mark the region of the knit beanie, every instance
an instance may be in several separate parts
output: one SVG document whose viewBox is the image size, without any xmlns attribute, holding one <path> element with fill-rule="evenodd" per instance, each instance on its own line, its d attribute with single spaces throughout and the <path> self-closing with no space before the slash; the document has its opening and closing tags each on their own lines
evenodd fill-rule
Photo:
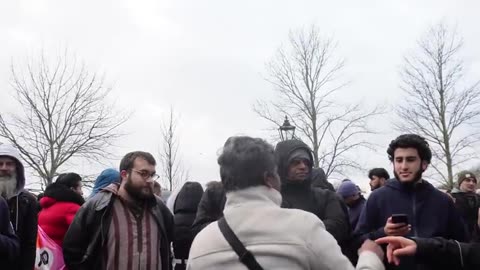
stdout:
<svg viewBox="0 0 480 270">
<path fill-rule="evenodd" d="M 457 177 L 458 186 L 460 186 L 463 181 L 469 178 L 473 178 L 475 181 L 475 183 L 477 183 L 477 179 L 475 175 L 470 171 L 463 171 L 459 173 L 458 174 L 458 179 Z"/>
<path fill-rule="evenodd" d="M 338 194 L 344 198 L 345 198 L 356 195 L 360 193 L 360 191 L 358 188 L 352 181 L 348 180 L 346 181 L 344 180 L 339 187 L 337 191 L 337 195 Z"/>
</svg>

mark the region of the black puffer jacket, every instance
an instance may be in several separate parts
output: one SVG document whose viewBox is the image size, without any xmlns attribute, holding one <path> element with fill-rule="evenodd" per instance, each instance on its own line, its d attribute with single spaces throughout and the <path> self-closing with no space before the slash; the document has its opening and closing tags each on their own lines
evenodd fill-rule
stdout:
<svg viewBox="0 0 480 270">
<path fill-rule="evenodd" d="M 304 143 L 298 140 L 288 140 L 278 143 L 275 150 L 275 156 L 282 183 L 281 193 L 283 198 L 282 207 L 300 209 L 314 214 L 322 220 L 325 225 L 327 231 L 334 236 L 338 243 L 342 243 L 346 241 L 350 238 L 351 230 L 347 214 L 343 210 L 341 201 L 333 191 L 312 187 L 311 176 L 302 182 L 294 182 L 287 179 L 288 168 L 289 164 L 287 164 L 290 154 L 294 151 L 300 149 L 305 149 L 310 155 L 312 161 L 311 149 Z"/>
<path fill-rule="evenodd" d="M 203 194 L 203 189 L 200 183 L 196 182 L 186 182 L 177 195 L 174 205 L 174 225 L 175 223 L 174 233 L 173 248 L 176 261 L 175 269 L 177 270 L 186 268 L 186 262 L 183 264 L 179 263 L 178 260 L 187 260 L 189 252 L 194 236 L 191 230 L 191 228 L 196 216 L 198 206 Z"/>
<path fill-rule="evenodd" d="M 455 198 L 455 205 L 460 214 L 464 220 L 465 224 L 466 224 L 469 235 L 471 242 L 480 242 L 480 230 L 478 226 L 478 213 L 480 206 L 480 196 L 473 192 L 469 193 L 462 192 L 458 191 L 455 191 L 450 194 Z"/>
<path fill-rule="evenodd" d="M 433 269 L 442 270 L 454 270 L 458 269 L 467 270 L 475 270 L 480 269 L 480 244 L 476 243 L 461 243 L 454 240 L 449 240 L 437 237 L 439 238 L 419 238 L 413 239 L 417 242 L 416 261 L 431 265 Z"/>
<path fill-rule="evenodd" d="M 219 181 L 207 187 L 200 201 L 198 208 L 196 217 L 194 222 L 192 226 L 192 232 L 195 237 L 203 228 L 205 228 L 209 224 L 217 220 L 223 216 L 223 210 L 225 206 L 226 200 L 226 194 L 222 184 Z"/>
</svg>

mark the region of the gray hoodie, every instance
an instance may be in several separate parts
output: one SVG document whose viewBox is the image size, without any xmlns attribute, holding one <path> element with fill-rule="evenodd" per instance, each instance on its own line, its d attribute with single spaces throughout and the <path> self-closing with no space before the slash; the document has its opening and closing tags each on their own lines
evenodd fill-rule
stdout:
<svg viewBox="0 0 480 270">
<path fill-rule="evenodd" d="M 24 189 L 25 183 L 25 173 L 24 166 L 21 161 L 20 155 L 17 149 L 9 145 L 1 144 L 0 147 L 0 156 L 6 156 L 14 159 L 16 163 L 17 185 L 16 190 L 16 194 L 12 197 L 8 199 L 8 203 L 10 210 L 10 219 L 17 235 L 20 241 L 20 255 L 18 260 L 14 269 L 27 270 L 33 269 L 36 255 L 36 244 L 38 217 L 37 215 L 39 206 L 35 196 Z"/>
<path fill-rule="evenodd" d="M 19 153 L 17 149 L 10 145 L 4 144 L 0 144 L 0 156 L 6 156 L 14 159 L 16 163 L 17 182 L 16 195 L 23 191 L 25 184 L 25 172 L 23 163 L 21 162 L 21 158 Z"/>
</svg>

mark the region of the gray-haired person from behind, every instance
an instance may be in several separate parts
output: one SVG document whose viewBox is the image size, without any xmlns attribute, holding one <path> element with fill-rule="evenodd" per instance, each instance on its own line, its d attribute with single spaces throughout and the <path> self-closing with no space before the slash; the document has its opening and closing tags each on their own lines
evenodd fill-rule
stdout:
<svg viewBox="0 0 480 270">
<path fill-rule="evenodd" d="M 326 230 L 322 221 L 312 214 L 298 209 L 282 209 L 280 205 L 283 199 L 280 193 L 280 181 L 277 171 L 273 147 L 262 139 L 241 136 L 228 138 L 218 159 L 221 179 L 226 192 L 227 201 L 224 210 L 224 218 L 210 224 L 197 235 L 191 247 L 187 269 L 193 270 L 200 269 L 245 269 L 246 263 L 241 261 L 229 242 L 233 242 L 232 237 L 224 236 L 226 225 L 253 256 L 260 269 L 355 269 L 342 253 L 336 241 Z M 360 252 L 360 258 L 356 269 L 383 269 L 383 253 L 380 247 L 370 241 L 365 243 Z"/>
</svg>

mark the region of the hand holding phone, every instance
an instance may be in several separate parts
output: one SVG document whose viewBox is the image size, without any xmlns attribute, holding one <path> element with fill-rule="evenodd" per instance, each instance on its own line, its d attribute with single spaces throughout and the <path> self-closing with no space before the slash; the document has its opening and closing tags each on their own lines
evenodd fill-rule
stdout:
<svg viewBox="0 0 480 270">
<path fill-rule="evenodd" d="M 394 214 L 390 217 L 392 217 L 392 223 L 398 224 L 402 223 L 405 224 L 409 224 L 408 220 L 408 216 L 405 214 Z"/>
<path fill-rule="evenodd" d="M 411 225 L 408 224 L 408 216 L 403 214 L 397 214 L 390 217 L 389 217 L 384 228 L 384 231 L 387 236 L 406 236 L 411 230 Z M 393 219 L 395 219 L 395 223 Z"/>
</svg>

